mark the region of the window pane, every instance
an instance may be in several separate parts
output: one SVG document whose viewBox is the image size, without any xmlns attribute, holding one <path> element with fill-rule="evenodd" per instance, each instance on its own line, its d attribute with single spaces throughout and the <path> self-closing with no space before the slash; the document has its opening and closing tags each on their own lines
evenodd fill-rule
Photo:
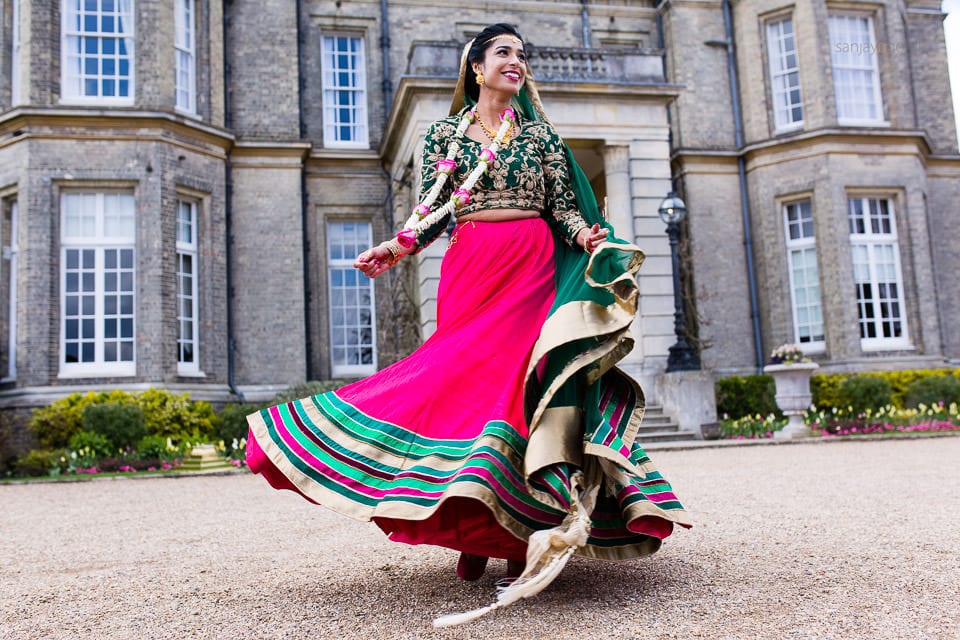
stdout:
<svg viewBox="0 0 960 640">
<path fill-rule="evenodd" d="M 327 224 L 328 286 L 330 298 L 330 326 L 331 358 L 336 371 L 343 373 L 359 373 L 372 370 L 376 360 L 374 338 L 375 332 L 373 282 L 352 268 L 353 258 L 361 251 L 372 244 L 372 231 L 370 223 L 348 222 L 337 222 Z M 338 366 L 348 368 L 336 370 Z"/>
<path fill-rule="evenodd" d="M 64 22 L 66 42 L 61 62 L 62 70 L 62 86 L 65 97 L 129 97 L 132 56 L 127 44 L 133 37 L 132 0 L 121 3 L 106 0 L 102 2 L 66 3 L 64 10 L 66 14 Z"/>
<path fill-rule="evenodd" d="M 81 366 L 92 375 L 101 375 L 95 367 L 124 361 L 124 353 L 133 354 L 134 326 L 134 236 L 133 195 L 126 193 L 66 193 L 62 199 L 62 242 L 64 246 L 62 307 L 63 313 L 63 343 L 61 349 L 64 365 Z M 105 369 L 103 375 L 116 373 L 116 369 Z"/>
<path fill-rule="evenodd" d="M 784 205 L 784 217 L 787 239 L 789 273 L 793 314 L 795 339 L 798 343 L 805 344 L 823 342 L 824 338 L 822 319 L 822 303 L 819 282 L 818 261 L 815 242 L 814 225 L 811 202 L 807 199 Z"/>
<path fill-rule="evenodd" d="M 851 230 L 857 229 L 857 233 L 853 234 L 851 250 L 856 290 L 861 338 L 873 340 L 898 339 L 906 337 L 906 327 L 903 308 L 899 255 L 892 201 L 888 199 L 868 198 L 850 198 L 851 219 L 857 218 L 858 224 L 851 223 Z"/>
<path fill-rule="evenodd" d="M 802 104 L 799 74 L 799 65 L 792 17 L 767 24 L 767 35 L 768 63 L 775 121 L 778 128 L 797 123 L 802 122 Z"/>
<path fill-rule="evenodd" d="M 873 32 L 873 20 L 871 16 L 839 14 L 829 16 L 828 27 L 830 40 L 837 113 L 840 120 L 855 120 L 878 121 L 882 118 L 880 105 L 879 78 L 877 63 L 877 48 Z"/>
<path fill-rule="evenodd" d="M 363 38 L 323 37 L 322 74 L 324 114 L 325 127 L 324 134 L 328 142 L 352 142 L 362 144 L 366 143 L 366 97 Z"/>
</svg>

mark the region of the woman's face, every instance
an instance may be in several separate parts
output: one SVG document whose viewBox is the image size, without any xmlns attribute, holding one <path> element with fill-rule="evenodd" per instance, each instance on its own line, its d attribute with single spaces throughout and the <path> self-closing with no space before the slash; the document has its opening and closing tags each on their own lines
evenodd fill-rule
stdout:
<svg viewBox="0 0 960 640">
<path fill-rule="evenodd" d="M 480 67 L 484 77 L 484 83 L 481 88 L 518 94 L 525 80 L 526 64 L 526 57 L 521 42 L 516 42 L 512 36 L 504 36 L 494 40 L 486 50 L 483 63 Z"/>
</svg>

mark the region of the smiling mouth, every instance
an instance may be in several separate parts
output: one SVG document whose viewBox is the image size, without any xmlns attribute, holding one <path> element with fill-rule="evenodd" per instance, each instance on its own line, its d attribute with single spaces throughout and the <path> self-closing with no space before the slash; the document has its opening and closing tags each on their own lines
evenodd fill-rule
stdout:
<svg viewBox="0 0 960 640">
<path fill-rule="evenodd" d="M 520 74 L 515 72 L 506 72 L 502 74 L 508 79 L 515 82 L 520 80 Z"/>
</svg>

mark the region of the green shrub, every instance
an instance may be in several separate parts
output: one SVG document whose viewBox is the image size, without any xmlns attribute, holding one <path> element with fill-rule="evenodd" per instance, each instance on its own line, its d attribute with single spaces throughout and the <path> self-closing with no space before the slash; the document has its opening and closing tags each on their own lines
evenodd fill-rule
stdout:
<svg viewBox="0 0 960 640">
<path fill-rule="evenodd" d="M 932 376 L 915 380 L 906 388 L 904 403 L 906 407 L 915 408 L 921 403 L 930 406 L 942 401 L 947 408 L 952 403 L 960 404 L 960 379 L 953 376 Z"/>
<path fill-rule="evenodd" d="M 100 459 L 117 454 L 119 448 L 105 435 L 91 431 L 81 431 L 70 438 L 69 449 L 72 463 L 79 467 L 94 467 Z"/>
<path fill-rule="evenodd" d="M 83 430 L 83 415 L 86 407 L 94 404 L 115 403 L 130 403 L 132 397 L 129 393 L 121 391 L 89 392 L 84 394 L 76 393 L 56 401 L 45 407 L 35 410 L 28 426 L 37 436 L 41 446 L 45 448 L 61 448 L 67 446 L 71 437 Z"/>
<path fill-rule="evenodd" d="M 13 466 L 17 458 L 14 447 L 13 440 L 14 427 L 13 420 L 7 412 L 0 412 L 0 476 L 5 476 L 12 473 Z"/>
<path fill-rule="evenodd" d="M 764 415 L 773 414 L 781 418 L 782 413 L 777 406 L 775 399 L 775 384 L 772 376 L 766 375 L 751 375 L 747 376 L 732 376 L 718 380 L 715 386 L 718 415 L 734 420 L 747 416 Z"/>
<path fill-rule="evenodd" d="M 143 411 L 147 433 L 177 439 L 189 438 L 195 440 L 212 439 L 216 432 L 217 424 L 217 417 L 209 403 L 204 401 L 191 401 L 189 394 L 174 394 L 168 391 L 159 389 L 148 389 L 135 395 L 135 402 Z"/>
<path fill-rule="evenodd" d="M 351 382 L 347 380 L 336 380 L 311 381 L 298 385 L 292 386 L 283 392 L 279 393 L 271 404 L 280 404 L 309 397 L 337 389 Z"/>
<path fill-rule="evenodd" d="M 136 405 L 115 403 L 107 403 L 87 406 L 84 411 L 83 418 L 84 431 L 90 431 L 104 436 L 110 441 L 114 448 L 114 452 L 128 448 L 133 448 L 147 433 L 144 420 L 144 414 L 142 409 Z"/>
<path fill-rule="evenodd" d="M 816 406 L 818 410 L 824 410 L 828 411 L 835 408 L 839 409 L 843 404 L 841 399 L 840 388 L 843 381 L 850 377 L 848 374 L 816 374 L 811 377 L 810 383 L 812 395 L 812 404 Z"/>
<path fill-rule="evenodd" d="M 892 392 L 890 383 L 886 378 L 872 375 L 859 375 L 847 378 L 841 383 L 839 391 L 841 407 L 851 407 L 855 414 L 860 414 L 867 410 L 876 411 L 883 407 L 892 404 Z"/>
<path fill-rule="evenodd" d="M 32 450 L 17 459 L 14 465 L 14 475 L 22 477 L 58 476 L 67 470 L 68 452 L 64 449 L 45 449 L 41 450 Z"/>
<path fill-rule="evenodd" d="M 169 462 L 184 455 L 182 448 L 176 446 L 166 437 L 155 435 L 147 435 L 142 438 L 137 445 L 136 449 L 138 457 L 142 459 L 166 461 Z"/>
<path fill-rule="evenodd" d="M 232 452 L 234 441 L 240 442 L 248 436 L 248 425 L 246 416 L 270 405 L 264 405 L 249 403 L 233 403 L 225 406 L 219 413 L 219 424 L 217 436 L 224 444 L 228 454 Z"/>
</svg>

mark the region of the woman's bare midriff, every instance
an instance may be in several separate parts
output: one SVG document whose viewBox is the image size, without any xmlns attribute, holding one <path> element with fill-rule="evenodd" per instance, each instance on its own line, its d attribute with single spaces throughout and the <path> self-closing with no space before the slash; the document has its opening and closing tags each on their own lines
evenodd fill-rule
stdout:
<svg viewBox="0 0 960 640">
<path fill-rule="evenodd" d="M 457 222 L 476 221 L 491 222 L 538 218 L 541 212 L 534 210 L 508 209 L 488 209 L 457 216 Z"/>
</svg>

